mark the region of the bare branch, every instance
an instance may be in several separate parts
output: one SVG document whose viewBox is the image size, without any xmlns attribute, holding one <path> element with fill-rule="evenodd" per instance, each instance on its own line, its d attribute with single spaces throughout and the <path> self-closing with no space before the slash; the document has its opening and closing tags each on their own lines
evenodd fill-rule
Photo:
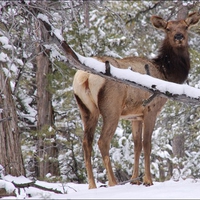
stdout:
<svg viewBox="0 0 200 200">
<path fill-rule="evenodd" d="M 105 68 L 106 66 L 105 71 L 106 75 L 110 76 L 111 75 L 110 70 L 110 66 L 109 61 L 106 61 L 105 64 Z"/>
<path fill-rule="evenodd" d="M 0 124 L 1 123 L 5 121 L 9 121 L 12 120 L 12 117 L 7 117 L 9 118 L 4 118 L 0 120 Z"/>
<path fill-rule="evenodd" d="M 56 189 L 44 187 L 44 186 L 39 185 L 34 181 L 26 183 L 16 183 L 13 181 L 12 180 L 13 185 L 17 188 L 20 188 L 33 187 L 44 190 L 44 191 L 48 191 L 53 192 L 59 194 L 63 194 L 62 192 Z"/>
</svg>

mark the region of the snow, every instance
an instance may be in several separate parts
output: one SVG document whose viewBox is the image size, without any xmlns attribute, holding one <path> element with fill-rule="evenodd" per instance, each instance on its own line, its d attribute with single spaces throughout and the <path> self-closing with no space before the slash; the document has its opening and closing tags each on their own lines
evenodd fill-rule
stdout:
<svg viewBox="0 0 200 200">
<path fill-rule="evenodd" d="M 93 58 L 89 57 L 85 57 L 77 53 L 75 54 L 77 55 L 80 62 L 85 65 L 92 68 L 93 70 L 94 68 L 97 72 L 101 72 L 105 73 L 105 63 L 99 61 Z"/>
<path fill-rule="evenodd" d="M 1 41 L 2 45 L 8 45 L 9 43 L 9 39 L 7 37 L 3 36 L 0 37 L 0 43 Z"/>
<path fill-rule="evenodd" d="M 29 182 L 33 182 L 31 181 L 27 178 L 23 176 L 16 177 L 14 176 L 8 175 L 4 177 L 4 180 L 12 182 L 13 181 L 18 184 L 28 183 Z"/>
<path fill-rule="evenodd" d="M 6 68 L 4 68 L 6 67 L 2 68 L 6 76 L 7 77 L 11 77 L 11 75 L 10 71 Z M 0 60 L 1 62 L 1 58 Z"/>
<path fill-rule="evenodd" d="M 4 49 L 9 49 L 7 50 L 12 49 L 12 47 L 13 46 L 9 45 L 9 39 L 7 37 L 3 36 L 0 37 L 0 42 L 2 45 Z"/>
<path fill-rule="evenodd" d="M 39 13 L 37 17 L 37 18 L 42 20 L 43 21 L 44 21 L 49 24 L 50 24 L 48 17 L 46 15 Z"/>
<path fill-rule="evenodd" d="M 62 36 L 61 30 L 57 29 L 53 29 L 53 31 L 56 36 L 60 41 L 64 41 L 64 38 Z"/>
<path fill-rule="evenodd" d="M 10 194 L 11 193 L 13 192 L 15 188 L 13 184 L 11 182 L 7 182 L 3 180 L 0 180 L 0 188 L 5 188 L 6 192 Z"/>
<path fill-rule="evenodd" d="M 7 55 L 8 54 L 6 54 L 2 52 L 0 54 L 0 61 L 3 62 L 7 62 L 9 59 Z"/>
<path fill-rule="evenodd" d="M 10 70 L 13 72 L 17 73 L 18 72 L 18 68 L 13 62 L 10 67 Z"/>
<path fill-rule="evenodd" d="M 132 185 L 128 183 L 124 185 L 119 185 L 112 187 L 99 187 L 103 184 L 97 182 L 97 189 L 88 190 L 88 184 L 62 183 L 49 183 L 42 181 L 36 181 L 36 184 L 44 187 L 54 189 L 62 192 L 64 194 L 57 194 L 53 192 L 45 191 L 34 187 L 24 188 L 26 189 L 15 190 L 17 196 L 11 199 L 71 199 L 131 199 L 173 199 L 177 198 L 184 199 L 198 199 L 199 197 L 200 180 L 188 179 L 184 180 L 179 178 L 179 181 L 175 181 L 171 180 L 163 182 L 154 182 L 154 186 L 147 187 L 143 185 Z M 24 183 L 31 182 L 30 180 L 22 176 L 18 177 L 7 175 L 4 180 L 0 180 L 0 188 L 4 186 L 8 192 L 13 192 L 15 188 L 11 182 L 18 183 Z M 5 197 L 1 199 L 8 199 Z"/>
<path fill-rule="evenodd" d="M 63 39 L 62 34 L 60 30 L 55 28 L 52 26 L 51 27 L 52 31 L 55 35 L 60 41 L 64 41 L 64 37 Z M 51 25 L 50 24 L 48 17 L 46 15 L 39 13 L 37 17 L 37 18 L 43 20 L 41 21 L 45 21 L 47 24 Z"/>
</svg>

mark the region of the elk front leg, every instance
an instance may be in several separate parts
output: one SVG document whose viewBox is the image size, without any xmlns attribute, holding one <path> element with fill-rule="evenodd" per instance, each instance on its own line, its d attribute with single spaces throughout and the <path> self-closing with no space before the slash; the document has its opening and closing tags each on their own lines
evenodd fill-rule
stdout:
<svg viewBox="0 0 200 200">
<path fill-rule="evenodd" d="M 150 162 L 151 146 L 151 135 L 149 132 L 149 135 L 146 135 L 144 140 L 143 141 L 144 156 L 145 168 L 145 176 L 143 178 L 143 184 L 147 186 L 149 186 L 153 185 L 152 179 L 151 177 L 150 166 Z"/>
<path fill-rule="evenodd" d="M 108 180 L 109 183 L 108 184 L 109 186 L 113 186 L 117 184 L 117 182 L 114 175 L 112 168 L 110 159 L 109 154 L 109 149 L 110 143 L 110 141 L 108 145 L 108 142 L 102 139 L 99 139 L 98 143 L 100 151 L 101 151 L 102 156 L 104 165 L 106 169 Z"/>
<path fill-rule="evenodd" d="M 150 165 L 151 147 L 151 140 L 152 134 L 155 124 L 156 119 L 156 115 L 151 113 L 151 115 L 149 112 L 149 114 L 145 116 L 144 122 L 143 139 L 142 144 L 144 153 L 145 171 L 145 176 L 143 178 L 143 184 L 147 186 L 149 186 L 153 185 L 150 169 Z"/>
<path fill-rule="evenodd" d="M 134 144 L 134 168 L 133 173 L 131 179 L 135 179 L 139 177 L 139 160 L 142 149 L 142 121 L 132 121 L 132 132 Z M 140 180 L 138 180 L 130 182 L 133 184 L 137 184 L 137 185 L 141 184 Z"/>
</svg>

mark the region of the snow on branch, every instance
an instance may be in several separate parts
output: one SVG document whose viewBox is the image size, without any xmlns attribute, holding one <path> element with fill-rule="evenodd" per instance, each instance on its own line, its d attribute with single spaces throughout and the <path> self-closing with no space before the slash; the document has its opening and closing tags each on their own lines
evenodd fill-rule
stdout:
<svg viewBox="0 0 200 200">
<path fill-rule="evenodd" d="M 51 25 L 50 24 L 48 17 L 46 15 L 39 13 L 37 17 L 39 19 L 44 22 L 46 22 L 46 24 L 49 24 L 51 28 L 52 34 L 54 34 L 59 40 L 60 41 L 64 41 L 64 39 L 62 35 L 60 30 L 55 28 Z"/>
<path fill-rule="evenodd" d="M 52 38 L 52 42 L 57 43 L 58 47 L 62 47 L 62 50 L 67 58 L 66 63 L 72 67 L 81 70 L 98 75 L 102 77 L 106 78 L 125 84 L 138 88 L 145 90 L 153 94 L 152 97 L 153 98 L 158 95 L 170 99 L 175 100 L 186 103 L 195 104 L 200 104 L 200 89 L 195 88 L 185 84 L 178 84 L 162 80 L 130 70 L 127 65 L 127 69 L 123 69 L 117 68 L 109 64 L 108 62 L 104 63 L 96 60 L 96 59 L 89 57 L 85 57 L 80 55 L 74 51 L 72 49 L 63 38 L 59 30 L 54 28 L 50 23 L 48 19 L 43 15 L 39 14 L 38 17 Z"/>
</svg>

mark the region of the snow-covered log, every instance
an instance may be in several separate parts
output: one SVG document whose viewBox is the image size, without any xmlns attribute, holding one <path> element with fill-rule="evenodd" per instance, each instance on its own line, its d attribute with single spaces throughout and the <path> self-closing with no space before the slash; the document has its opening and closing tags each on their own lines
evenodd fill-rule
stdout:
<svg viewBox="0 0 200 200">
<path fill-rule="evenodd" d="M 67 58 L 66 63 L 73 68 L 74 68 L 98 75 L 105 78 L 135 87 L 148 91 L 153 94 L 151 98 L 159 95 L 166 98 L 186 103 L 195 104 L 200 104 L 200 89 L 195 88 L 190 86 L 186 84 L 178 84 L 154 78 L 148 75 L 140 74 L 129 69 L 129 66 L 127 66 L 127 69 L 120 69 L 113 66 L 109 64 L 109 72 L 108 69 L 108 63 L 103 63 L 91 57 L 84 57 L 73 51 L 64 39 L 61 34 L 59 30 L 54 28 L 50 23 L 47 17 L 43 14 L 39 14 L 38 17 L 45 27 L 52 39 L 52 42 L 56 43 L 57 46 L 62 48 L 62 50 Z M 147 102 L 150 100 L 148 98 Z"/>
</svg>

